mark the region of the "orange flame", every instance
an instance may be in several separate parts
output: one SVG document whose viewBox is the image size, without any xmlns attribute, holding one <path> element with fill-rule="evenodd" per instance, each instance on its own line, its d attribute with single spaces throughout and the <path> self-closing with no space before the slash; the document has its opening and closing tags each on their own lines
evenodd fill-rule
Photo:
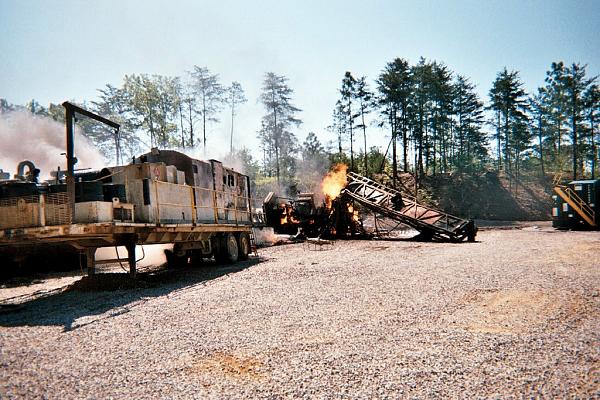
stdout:
<svg viewBox="0 0 600 400">
<path fill-rule="evenodd" d="M 348 208 L 347 206 L 348 211 L 352 216 L 352 221 L 354 222 L 358 222 L 359 220 L 359 215 L 358 210 L 355 210 L 353 206 L 350 204 L 348 204 Z"/>
<path fill-rule="evenodd" d="M 321 184 L 322 191 L 325 194 L 327 206 L 330 209 L 332 200 L 339 196 L 340 192 L 347 184 L 347 175 L 346 175 L 348 167 L 344 164 L 336 164 L 330 172 L 326 175 Z"/>
</svg>

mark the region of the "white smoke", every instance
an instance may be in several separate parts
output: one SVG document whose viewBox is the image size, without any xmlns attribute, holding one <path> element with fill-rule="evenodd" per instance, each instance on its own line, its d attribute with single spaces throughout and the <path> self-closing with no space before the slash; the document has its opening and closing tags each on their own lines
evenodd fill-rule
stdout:
<svg viewBox="0 0 600 400">
<path fill-rule="evenodd" d="M 165 264 L 167 261 L 165 253 L 165 250 L 173 250 L 173 244 L 158 244 L 152 245 L 136 246 L 136 251 L 137 267 L 159 266 Z M 110 247 L 98 248 L 95 256 L 97 261 L 101 262 L 103 260 L 120 258 L 124 267 L 128 268 L 127 259 L 128 254 L 126 249 L 123 245 L 118 247 Z"/>
<path fill-rule="evenodd" d="M 39 178 L 46 179 L 50 178 L 50 172 L 60 166 L 62 170 L 66 170 L 66 156 L 60 154 L 66 152 L 66 132 L 65 125 L 44 116 L 36 116 L 24 111 L 14 111 L 0 115 L 0 167 L 6 172 L 16 173 L 17 164 L 24 160 L 31 160 L 41 172 Z M 74 144 L 75 155 L 79 161 L 75 166 L 76 169 L 87 168 L 97 169 L 105 165 L 105 159 L 94 145 L 76 129 Z"/>
</svg>

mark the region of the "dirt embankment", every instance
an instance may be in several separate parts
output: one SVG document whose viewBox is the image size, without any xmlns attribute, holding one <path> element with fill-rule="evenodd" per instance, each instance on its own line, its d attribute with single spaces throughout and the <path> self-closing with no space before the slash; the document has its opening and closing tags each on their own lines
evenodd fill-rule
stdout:
<svg viewBox="0 0 600 400">
<path fill-rule="evenodd" d="M 499 174 L 493 170 L 476 176 L 463 174 L 441 175 L 425 178 L 421 184 L 424 190 L 438 207 L 451 214 L 477 219 L 498 220 L 547 220 L 551 219 L 552 195 L 552 189 L 551 182 L 547 179 L 535 177 L 524 177 L 517 180 L 503 173 Z"/>
</svg>

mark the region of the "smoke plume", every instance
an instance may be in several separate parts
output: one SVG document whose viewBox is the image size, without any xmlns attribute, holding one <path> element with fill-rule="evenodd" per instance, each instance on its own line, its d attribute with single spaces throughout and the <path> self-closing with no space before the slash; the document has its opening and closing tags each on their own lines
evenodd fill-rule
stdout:
<svg viewBox="0 0 600 400">
<path fill-rule="evenodd" d="M 60 154 L 66 152 L 66 140 L 65 125 L 44 116 L 35 116 L 27 112 L 19 111 L 0 114 L 0 167 L 6 172 L 16 173 L 16 165 L 23 160 L 31 160 L 41 172 L 39 176 L 43 179 L 50 179 L 50 171 L 55 170 L 59 166 L 66 170 L 66 156 Z M 104 158 L 88 139 L 83 136 L 80 130 L 76 129 L 74 145 L 75 155 L 79 161 L 75 166 L 76 169 L 85 168 L 101 168 L 105 163 Z"/>
</svg>

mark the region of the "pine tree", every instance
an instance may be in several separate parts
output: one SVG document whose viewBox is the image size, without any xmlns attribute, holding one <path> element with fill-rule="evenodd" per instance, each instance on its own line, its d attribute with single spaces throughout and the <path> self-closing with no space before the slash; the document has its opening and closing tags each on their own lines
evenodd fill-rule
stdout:
<svg viewBox="0 0 600 400">
<path fill-rule="evenodd" d="M 565 88 L 565 69 L 563 61 L 559 62 L 552 62 L 551 69 L 546 72 L 545 86 L 546 96 L 546 107 L 549 111 L 549 116 L 553 127 L 551 137 L 553 144 L 555 162 L 562 163 L 562 148 L 563 126 L 565 125 L 566 117 L 565 105 L 566 101 Z"/>
<path fill-rule="evenodd" d="M 430 91 L 429 96 L 431 100 L 432 108 L 432 114 L 430 122 L 431 142 L 431 157 L 432 173 L 435 175 L 438 170 L 441 172 L 447 172 L 448 168 L 448 157 L 451 139 L 451 121 L 454 91 L 452 83 L 452 73 L 447 66 L 442 63 L 434 62 L 431 68 L 431 74 Z M 439 156 L 439 165 L 438 162 L 438 154 Z"/>
<path fill-rule="evenodd" d="M 547 134 L 546 134 L 548 123 L 548 118 L 549 111 L 547 107 L 547 102 L 548 94 L 544 88 L 538 88 L 538 92 L 529 98 L 529 107 L 532 113 L 533 118 L 536 124 L 535 129 L 537 134 L 538 144 L 538 152 L 540 160 L 541 173 L 544 177 L 545 175 L 544 140 Z"/>
<path fill-rule="evenodd" d="M 593 82 L 596 78 L 586 78 L 586 65 L 581 66 L 579 63 L 574 63 L 569 67 L 565 68 L 564 79 L 564 86 L 566 98 L 566 110 L 569 115 L 571 126 L 572 162 L 573 174 L 574 181 L 578 178 L 578 168 L 583 169 L 579 162 L 583 158 L 579 155 L 581 151 L 580 140 L 581 123 L 583 118 L 582 114 L 584 109 L 583 94 Z"/>
<path fill-rule="evenodd" d="M 180 117 L 182 121 L 182 148 L 186 148 L 186 143 L 191 147 L 195 147 L 195 140 L 196 124 L 202 115 L 202 113 L 198 105 L 198 99 L 196 95 L 192 80 L 192 76 L 189 71 L 181 82 L 179 94 L 180 101 L 179 106 Z M 183 121 L 185 118 L 185 128 L 183 128 Z"/>
<path fill-rule="evenodd" d="M 233 81 L 231 86 L 227 88 L 227 94 L 226 101 L 229 105 L 231 110 L 231 124 L 230 147 L 230 153 L 233 153 L 233 147 L 234 125 L 234 119 L 237 112 L 237 108 L 243 103 L 247 102 L 247 98 L 245 96 L 244 91 L 240 83 Z"/>
<path fill-rule="evenodd" d="M 259 132 L 259 137 L 265 156 L 265 170 L 271 176 L 273 163 L 278 186 L 282 177 L 290 180 L 294 176 L 295 166 L 294 154 L 297 150 L 297 140 L 294 134 L 290 131 L 291 127 L 300 125 L 302 121 L 295 116 L 301 110 L 292 104 L 292 98 L 293 90 L 289 87 L 287 78 L 268 71 L 264 77 L 260 100 L 263 104 L 267 113 L 262 119 L 262 126 Z"/>
<path fill-rule="evenodd" d="M 373 104 L 373 94 L 370 90 L 366 81 L 366 77 L 363 76 L 356 81 L 355 90 L 353 95 L 357 103 L 358 109 L 358 114 L 361 122 L 357 126 L 357 128 L 361 128 L 363 132 L 363 139 L 364 145 L 363 149 L 364 165 L 364 174 L 368 177 L 368 155 L 367 140 L 365 116 L 371 112 Z"/>
<path fill-rule="evenodd" d="M 397 152 L 396 147 L 399 133 L 402 133 L 403 163 L 403 171 L 408 172 L 408 140 L 409 118 L 409 108 L 411 100 L 411 93 L 412 89 L 411 74 L 409 63 L 405 60 L 397 57 L 394 61 L 388 63 L 377 79 L 377 83 L 379 95 L 379 103 L 382 107 L 381 113 L 384 119 L 384 124 L 387 124 L 390 128 L 392 139 L 392 176 L 394 186 L 398 170 L 397 163 Z"/>
<path fill-rule="evenodd" d="M 424 176 L 427 170 L 430 151 L 429 135 L 427 130 L 432 109 L 430 92 L 431 93 L 432 76 L 433 72 L 432 64 L 421 58 L 418 64 L 411 67 L 413 101 L 411 105 L 411 110 L 413 138 L 415 150 L 415 173 L 417 177 Z"/>
<path fill-rule="evenodd" d="M 461 75 L 457 75 L 454 85 L 454 112 L 456 116 L 456 134 L 453 145 L 456 149 L 457 154 L 453 157 L 455 167 L 460 170 L 465 169 L 470 169 L 477 163 L 482 164 L 487 154 L 487 143 L 485 135 L 482 130 L 484 109 L 483 104 L 475 91 L 475 86 L 465 77 Z"/>
<path fill-rule="evenodd" d="M 197 98 L 198 109 L 202 117 L 203 142 L 204 151 L 206 155 L 206 142 L 207 124 L 213 122 L 219 122 L 218 115 L 225 100 L 224 96 L 225 90 L 219 81 L 219 76 L 216 74 L 211 74 L 208 68 L 195 66 L 190 74 L 192 83 L 191 84 Z"/>
<path fill-rule="evenodd" d="M 351 161 L 350 170 L 355 172 L 354 161 L 354 148 L 353 150 L 354 137 L 353 133 L 354 123 L 357 115 L 353 110 L 353 101 L 355 98 L 356 85 L 357 81 L 356 80 L 349 71 L 346 71 L 343 79 L 341 88 L 339 92 L 341 96 L 340 103 L 342 106 L 341 111 L 344 115 L 347 121 L 345 126 L 347 127 L 350 141 L 350 159 Z"/>
<path fill-rule="evenodd" d="M 596 123 L 598 116 L 600 113 L 600 87 L 596 84 L 591 84 L 584 94 L 584 103 L 590 131 L 589 137 L 590 139 L 590 150 L 591 172 L 591 178 L 595 180 L 598 158 L 598 151 L 596 135 L 597 124 Z"/>
<path fill-rule="evenodd" d="M 504 144 L 504 152 L 505 168 L 508 173 L 512 173 L 514 160 L 513 154 L 516 149 L 511 148 L 514 143 L 521 143 L 522 135 L 521 123 L 526 120 L 527 102 L 526 93 L 520 80 L 518 71 L 508 71 L 505 67 L 497 76 L 489 93 L 490 99 L 490 107 L 500 115 L 502 125 Z M 512 138 L 512 134 L 520 134 L 519 138 Z"/>
</svg>

